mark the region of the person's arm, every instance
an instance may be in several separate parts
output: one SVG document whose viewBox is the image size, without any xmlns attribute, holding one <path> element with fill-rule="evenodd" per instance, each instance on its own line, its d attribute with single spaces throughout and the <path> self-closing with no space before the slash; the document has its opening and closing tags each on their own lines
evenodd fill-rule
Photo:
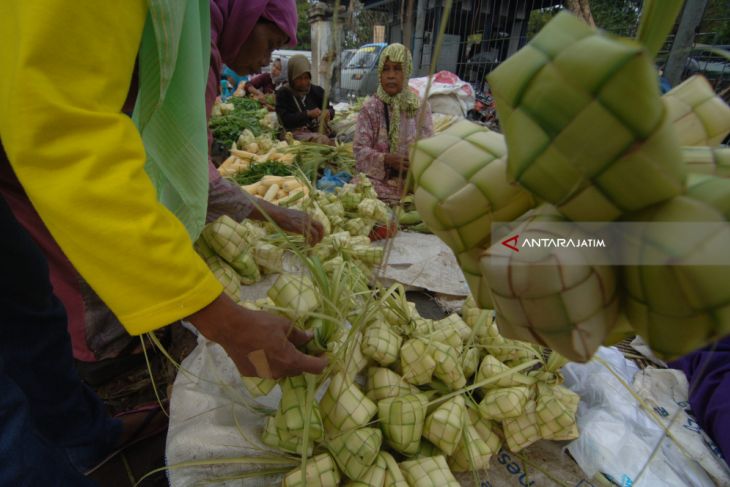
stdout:
<svg viewBox="0 0 730 487">
<path fill-rule="evenodd" d="M 362 172 L 375 179 L 382 180 L 386 179 L 386 173 L 384 161 L 386 153 L 378 151 L 376 147 L 380 126 L 379 115 L 376 109 L 376 105 L 369 99 L 363 106 L 358 116 L 353 143 L 353 151 L 356 161 L 356 167 L 358 171 Z"/>
<path fill-rule="evenodd" d="M 327 360 L 302 354 L 294 348 L 310 339 L 305 332 L 294 330 L 288 320 L 268 314 L 244 309 L 222 294 L 222 287 L 195 251 L 183 225 L 157 200 L 155 190 L 144 169 L 145 151 L 133 121 L 121 113 L 147 12 L 145 0 L 116 3 L 78 0 L 70 4 L 64 0 L 40 0 L 33 2 L 4 2 L 0 7 L 0 137 L 10 163 L 36 209 L 64 253 L 132 335 L 147 332 L 186 317 L 208 338 L 221 343 L 244 375 L 289 376 L 303 371 L 321 372 Z"/>
<path fill-rule="evenodd" d="M 283 125 L 286 130 L 293 130 L 307 125 L 309 118 L 306 112 L 300 112 L 292 95 L 288 89 L 284 88 L 277 91 L 276 104 L 276 111 Z"/>
<path fill-rule="evenodd" d="M 157 201 L 155 190 L 144 169 L 145 151 L 135 125 L 120 111 L 125 99 L 146 16 L 146 1 L 114 3 L 79 0 L 71 6 L 63 0 L 48 0 L 41 2 L 12 2 L 0 8 L 0 63 L 3 74 L 0 84 L 0 135 L 10 163 L 38 213 L 71 262 L 132 334 L 147 332 L 190 315 L 212 302 L 223 289 L 194 250 L 182 224 Z"/>
</svg>

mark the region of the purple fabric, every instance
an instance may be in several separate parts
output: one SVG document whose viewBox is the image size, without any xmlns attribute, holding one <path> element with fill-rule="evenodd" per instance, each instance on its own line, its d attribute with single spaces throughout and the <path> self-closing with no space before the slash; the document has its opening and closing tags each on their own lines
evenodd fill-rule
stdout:
<svg viewBox="0 0 730 487">
<path fill-rule="evenodd" d="M 262 17 L 275 23 L 283 32 L 289 36 L 289 45 L 296 45 L 297 16 L 296 1 L 292 0 L 210 0 L 211 16 L 211 64 L 206 92 L 206 109 L 209 116 L 217 94 L 221 76 L 221 71 L 223 64 L 231 65 L 241 47 L 245 43 L 257 22 Z"/>
<path fill-rule="evenodd" d="M 673 368 L 681 370 L 686 374 L 690 389 L 689 402 L 696 419 L 705 432 L 715 441 L 726 461 L 730 461 L 730 337 L 726 337 L 715 344 L 692 353 L 669 364 Z"/>
</svg>

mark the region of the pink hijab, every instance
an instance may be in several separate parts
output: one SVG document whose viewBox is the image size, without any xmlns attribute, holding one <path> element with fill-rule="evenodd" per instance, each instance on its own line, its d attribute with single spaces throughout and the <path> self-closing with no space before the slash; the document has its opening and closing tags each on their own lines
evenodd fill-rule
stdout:
<svg viewBox="0 0 730 487">
<path fill-rule="evenodd" d="M 277 25 L 283 32 L 289 36 L 289 45 L 295 46 L 298 15 L 295 0 L 210 0 L 211 18 L 211 63 L 206 92 L 206 110 L 209 117 L 218 92 L 223 64 L 230 65 L 237 55 L 241 47 L 247 40 L 258 20 L 263 17 Z"/>
</svg>

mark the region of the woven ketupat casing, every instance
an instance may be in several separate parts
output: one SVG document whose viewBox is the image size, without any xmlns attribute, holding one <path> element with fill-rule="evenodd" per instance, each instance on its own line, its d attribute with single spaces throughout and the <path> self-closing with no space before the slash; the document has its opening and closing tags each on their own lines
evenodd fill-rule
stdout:
<svg viewBox="0 0 730 487">
<path fill-rule="evenodd" d="M 361 477 L 355 480 L 351 480 L 345 483 L 345 487 L 361 487 L 384 486 L 387 469 L 387 464 L 384 455 L 387 453 L 381 452 L 373 463 Z"/>
<path fill-rule="evenodd" d="M 693 173 L 713 175 L 724 178 L 730 178 L 730 148 L 720 147 L 695 147 L 687 146 L 682 148 L 682 156 L 688 173 Z M 688 180 L 688 185 L 692 184 Z"/>
<path fill-rule="evenodd" d="M 328 447 L 337 464 L 345 475 L 351 479 L 359 479 L 363 477 L 377 458 L 382 442 L 382 433 L 379 429 L 373 428 L 362 428 L 339 434 L 329 440 Z"/>
<path fill-rule="evenodd" d="M 280 437 L 296 436 L 303 437 L 305 424 L 306 407 L 310 407 L 309 432 L 309 439 L 320 442 L 324 437 L 324 433 L 321 415 L 317 404 L 307 400 L 307 378 L 303 375 L 285 378 L 280 381 L 282 394 L 279 409 L 274 417 Z"/>
<path fill-rule="evenodd" d="M 420 215 L 431 230 L 458 254 L 483 245 L 490 235 L 492 222 L 510 221 L 534 206 L 534 199 L 518 186 L 507 181 L 505 172 L 506 164 L 504 159 L 506 152 L 503 136 L 470 122 L 459 122 L 439 135 L 417 142 L 414 154 L 413 171 L 415 186 L 415 202 Z"/>
<path fill-rule="evenodd" d="M 618 317 L 620 300 L 617 288 L 616 270 L 609 265 L 608 249 L 593 247 L 572 248 L 568 247 L 532 248 L 528 251 L 516 252 L 500 244 L 495 244 L 486 251 L 481 260 L 482 270 L 491 286 L 491 293 L 497 313 L 497 321 L 501 334 L 508 338 L 529 341 L 549 347 L 571 360 L 582 362 L 589 360 L 615 325 Z M 525 241 L 553 238 L 584 240 L 586 236 L 576 229 L 564 235 L 559 216 L 550 208 L 540 207 L 533 215 L 528 215 L 513 233 Z"/>
<path fill-rule="evenodd" d="M 340 475 L 333 459 L 329 454 L 324 453 L 308 460 L 304 476 L 303 476 L 300 468 L 295 469 L 284 477 L 282 487 L 303 487 L 307 486 L 314 487 L 337 487 L 340 483 Z"/>
<path fill-rule="evenodd" d="M 404 396 L 384 399 L 378 403 L 378 414 L 385 437 L 392 448 L 406 455 L 412 455 L 418 451 L 426 414 L 428 399 L 422 394 L 413 394 Z"/>
<path fill-rule="evenodd" d="M 463 396 L 457 396 L 442 403 L 427 417 L 424 425 L 423 436 L 429 440 L 449 456 L 453 453 L 461 439 L 464 426 L 468 422 L 465 403 Z"/>
<path fill-rule="evenodd" d="M 345 431 L 365 426 L 377 412 L 377 405 L 365 396 L 356 384 L 348 380 L 342 372 L 332 377 L 328 389 L 320 401 L 319 408 L 322 415 L 325 430 L 330 436 L 339 431 Z"/>
<path fill-rule="evenodd" d="M 638 222 L 706 222 L 706 226 L 694 226 L 691 234 L 682 223 L 675 227 L 663 225 L 649 227 L 639 235 L 632 235 L 624 239 L 625 253 L 629 255 L 651 256 L 662 265 L 638 265 L 626 266 L 621 276 L 626 293 L 626 313 L 632 325 L 658 356 L 668 359 L 682 356 L 730 333 L 730 267 L 719 264 L 725 262 L 730 243 L 730 180 L 705 175 L 696 177 L 696 183 L 689 187 L 686 196 L 681 196 L 631 216 Z M 694 262 L 718 262 L 718 265 L 690 265 Z"/>
<path fill-rule="evenodd" d="M 691 77 L 664 95 L 663 99 L 668 111 L 668 116 L 675 129 L 679 144 L 685 146 L 713 146 L 721 144 L 730 131 L 730 108 L 716 92 L 705 77 L 698 75 Z"/>
<path fill-rule="evenodd" d="M 488 390 L 479 405 L 479 411 L 482 417 L 486 419 L 503 420 L 517 417 L 523 414 L 525 406 L 531 395 L 530 389 L 524 385 L 517 387 L 513 387 Z"/>
<path fill-rule="evenodd" d="M 406 395 L 418 392 L 418 389 L 408 383 L 400 376 L 388 368 L 370 367 L 367 372 L 368 376 L 366 387 L 366 396 L 376 402 L 386 398 Z"/>
<path fill-rule="evenodd" d="M 510 451 L 516 453 L 541 439 L 540 430 L 538 424 L 538 418 L 536 414 L 536 404 L 534 400 L 529 400 L 526 404 L 523 412 L 520 416 L 504 420 L 502 424 L 507 445 Z"/>
<path fill-rule="evenodd" d="M 577 438 L 576 419 L 576 411 L 580 398 L 573 392 L 560 386 L 552 386 L 542 383 L 538 383 L 538 396 L 536 408 L 536 413 L 538 420 L 538 427 L 542 438 L 554 440 L 569 440 L 574 432 Z"/>
<path fill-rule="evenodd" d="M 490 459 L 493 453 L 485 441 L 480 436 L 478 432 L 468 419 L 464 427 L 463 435 L 452 455 L 448 459 L 448 463 L 453 472 L 463 472 L 488 468 Z"/>
<path fill-rule="evenodd" d="M 383 487 L 409 487 L 395 459 L 388 452 L 381 451 L 380 456 L 386 460 L 386 472 Z"/>
<path fill-rule="evenodd" d="M 640 44 L 592 29 L 571 14 L 563 12 L 559 14 L 522 49 L 504 62 L 488 76 L 509 153 L 508 174 L 536 196 L 555 205 L 571 220 L 610 221 L 629 211 L 637 210 L 680 194 L 684 185 L 684 172 L 677 140 L 659 93 L 656 72 L 649 54 Z"/>
<path fill-rule="evenodd" d="M 460 487 L 461 484 L 455 479 L 448 466 L 446 460 L 443 456 L 438 456 L 403 462 L 399 465 L 407 481 L 409 486 L 428 487 Z"/>
<path fill-rule="evenodd" d="M 402 342 L 402 337 L 389 325 L 382 321 L 376 321 L 365 330 L 361 349 L 363 354 L 384 366 L 394 363 L 398 358 Z"/>
</svg>

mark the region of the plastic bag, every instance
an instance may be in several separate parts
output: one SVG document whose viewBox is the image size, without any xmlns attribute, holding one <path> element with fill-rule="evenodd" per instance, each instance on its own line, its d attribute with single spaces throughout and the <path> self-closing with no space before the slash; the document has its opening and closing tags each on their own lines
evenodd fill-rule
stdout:
<svg viewBox="0 0 730 487">
<path fill-rule="evenodd" d="M 341 187 L 350 182 L 352 175 L 344 171 L 334 174 L 332 172 L 329 168 L 324 168 L 324 175 L 318 180 L 316 185 L 317 189 L 327 192 L 334 192 L 336 188 Z"/>
<path fill-rule="evenodd" d="M 577 419 L 580 437 L 566 447 L 589 478 L 604 474 L 617 485 L 629 487 L 638 481 L 638 485 L 687 486 L 711 487 L 716 485 L 697 461 L 688 458 L 686 444 L 684 452 L 666 435 L 663 430 L 642 408 L 635 398 L 607 368 L 596 360 L 583 364 L 568 364 L 563 369 L 566 386 L 581 396 Z M 597 354 L 625 383 L 631 385 L 639 369 L 632 363 L 626 360 L 618 350 L 601 347 Z M 682 442 L 694 440 L 683 438 Z"/>
</svg>

